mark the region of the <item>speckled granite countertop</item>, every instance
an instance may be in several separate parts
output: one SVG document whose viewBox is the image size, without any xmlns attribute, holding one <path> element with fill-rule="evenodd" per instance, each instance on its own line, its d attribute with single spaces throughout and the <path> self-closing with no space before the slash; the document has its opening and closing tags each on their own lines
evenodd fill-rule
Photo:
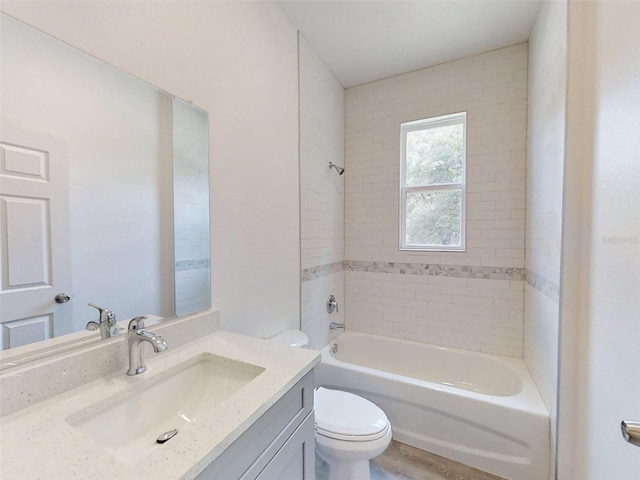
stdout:
<svg viewBox="0 0 640 480">
<path fill-rule="evenodd" d="M 137 377 L 128 377 L 123 370 L 4 417 L 0 421 L 0 476 L 3 480 L 44 479 L 116 479 L 121 480 L 194 478 L 218 456 L 289 389 L 319 362 L 319 352 L 285 347 L 269 341 L 218 331 L 199 340 L 159 355 L 149 354 L 146 361 L 149 371 Z M 94 405 L 97 411 L 141 388 L 143 383 L 156 383 L 175 365 L 206 352 L 265 368 L 264 372 L 215 407 L 215 420 L 211 422 L 193 423 L 182 427 L 178 436 L 155 449 L 132 464 L 124 463 L 70 424 L 69 420 Z"/>
</svg>

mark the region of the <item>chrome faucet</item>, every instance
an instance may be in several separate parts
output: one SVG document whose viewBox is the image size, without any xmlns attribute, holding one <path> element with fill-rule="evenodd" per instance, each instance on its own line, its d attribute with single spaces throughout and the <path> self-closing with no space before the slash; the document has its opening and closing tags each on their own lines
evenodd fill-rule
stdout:
<svg viewBox="0 0 640 480">
<path fill-rule="evenodd" d="M 338 313 L 339 311 L 337 302 L 334 295 L 332 294 L 328 297 L 327 304 L 327 312 L 330 314 L 334 312 Z"/>
<path fill-rule="evenodd" d="M 344 323 L 331 322 L 329 325 L 330 330 L 333 330 L 343 332 L 345 331 L 345 327 Z"/>
<path fill-rule="evenodd" d="M 86 324 L 86 330 L 92 331 L 100 329 L 101 339 L 106 339 L 111 338 L 113 330 L 113 335 L 117 335 L 116 320 L 115 313 L 107 309 L 89 302 L 88 306 L 95 308 L 99 311 L 99 322 L 91 321 Z"/>
<path fill-rule="evenodd" d="M 129 323 L 127 336 L 129 355 L 129 368 L 126 374 L 130 376 L 141 374 L 147 370 L 144 364 L 142 343 L 146 342 L 150 343 L 156 353 L 163 352 L 168 349 L 168 345 L 162 337 L 151 332 L 145 329 L 144 321 L 146 317 L 142 316 L 133 318 Z"/>
</svg>

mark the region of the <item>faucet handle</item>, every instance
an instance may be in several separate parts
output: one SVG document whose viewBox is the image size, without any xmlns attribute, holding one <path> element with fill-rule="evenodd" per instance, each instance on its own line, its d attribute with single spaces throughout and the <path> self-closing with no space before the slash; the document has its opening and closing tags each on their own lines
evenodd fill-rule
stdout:
<svg viewBox="0 0 640 480">
<path fill-rule="evenodd" d="M 99 329 L 99 325 L 97 322 L 93 321 L 89 321 L 86 325 L 86 330 L 90 331 L 94 331 L 98 329 Z"/>
<path fill-rule="evenodd" d="M 145 329 L 145 325 L 144 320 L 148 319 L 147 318 L 146 316 L 139 316 L 131 319 L 128 325 L 128 330 L 129 332 L 133 332 L 143 330 Z"/>
<path fill-rule="evenodd" d="M 327 304 L 327 312 L 330 314 L 334 312 L 338 313 L 339 311 L 337 302 L 334 295 L 332 294 L 328 297 Z"/>
<path fill-rule="evenodd" d="M 114 312 L 108 309 L 104 308 L 92 303 L 87 304 L 92 307 L 97 309 L 100 313 L 100 323 L 106 321 L 109 326 L 115 325 L 116 316 Z"/>
</svg>

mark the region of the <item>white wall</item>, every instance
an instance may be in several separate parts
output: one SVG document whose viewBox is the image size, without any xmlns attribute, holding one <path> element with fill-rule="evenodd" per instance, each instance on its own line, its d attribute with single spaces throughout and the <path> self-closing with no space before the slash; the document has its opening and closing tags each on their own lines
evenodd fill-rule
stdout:
<svg viewBox="0 0 640 480">
<path fill-rule="evenodd" d="M 567 166 L 565 173 L 561 320 L 560 391 L 558 444 L 559 448 L 558 479 L 621 480 L 637 478 L 640 471 L 640 449 L 623 441 L 620 431 L 620 420 L 640 418 L 640 372 L 638 361 L 640 294 L 640 190 L 640 163 L 637 156 L 640 151 L 640 64 L 637 59 L 640 48 L 640 2 L 569 2 L 569 55 L 567 121 Z"/>
<path fill-rule="evenodd" d="M 300 36 L 299 52 L 300 84 L 300 155 L 302 286 L 302 329 L 310 339 L 310 345 L 316 349 L 325 345 L 333 334 L 329 329 L 329 322 L 343 322 L 345 309 L 344 290 L 344 180 L 348 172 L 340 177 L 334 169 L 329 170 L 328 165 L 331 161 L 340 166 L 344 166 L 344 89 L 302 36 Z M 330 294 L 335 294 L 340 310 L 329 315 L 325 304 Z"/>
<path fill-rule="evenodd" d="M 68 173 L 68 184 L 56 188 L 68 189 L 70 206 L 71 262 L 73 322 L 73 331 L 84 329 L 87 322 L 98 318 L 98 313 L 86 304 L 91 302 L 113 310 L 119 318 L 129 318 L 140 314 L 171 315 L 173 311 L 173 287 L 171 209 L 171 103 L 169 97 L 146 84 L 4 15 L 2 19 L 2 103 L 1 122 L 4 135 L 10 130 L 49 137 L 63 146 Z M 167 277 L 169 281 L 159 282 L 161 276 Z"/>
<path fill-rule="evenodd" d="M 276 4 L 265 2 L 152 2 L 5 2 L 2 10 L 157 86 L 193 102 L 209 112 L 210 127 L 213 307 L 221 309 L 223 329 L 268 337 L 286 328 L 298 328 L 300 307 L 299 279 L 300 271 L 299 219 L 297 44 L 296 32 Z"/>
<path fill-rule="evenodd" d="M 521 357 L 523 350 L 523 297 L 525 214 L 525 168 L 527 85 L 527 44 L 524 43 L 347 89 L 346 101 L 346 231 L 345 235 L 347 318 L 347 328 L 444 345 Z M 467 252 L 406 252 L 398 249 L 400 123 L 467 110 Z M 427 263 L 438 275 L 420 275 Z"/>
<path fill-rule="evenodd" d="M 529 40 L 529 63 L 527 141 L 526 257 L 527 281 L 525 286 L 524 317 L 524 359 L 531 374 L 551 415 L 552 448 L 555 448 L 556 405 L 557 388 L 559 319 L 559 295 L 565 132 L 565 116 L 567 52 L 567 3 L 563 1 L 542 3 Z"/>
</svg>

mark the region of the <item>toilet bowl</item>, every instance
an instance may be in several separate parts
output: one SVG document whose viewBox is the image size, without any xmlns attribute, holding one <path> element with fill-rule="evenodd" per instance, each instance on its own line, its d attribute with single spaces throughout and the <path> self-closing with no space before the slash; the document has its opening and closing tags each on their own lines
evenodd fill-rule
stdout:
<svg viewBox="0 0 640 480">
<path fill-rule="evenodd" d="M 390 423 L 384 412 L 373 403 L 362 397 L 347 392 L 320 387 L 315 390 L 314 398 L 315 406 L 316 452 L 320 458 L 328 464 L 329 470 L 328 480 L 369 480 L 369 460 L 381 454 L 388 446 L 392 438 Z"/>
<path fill-rule="evenodd" d="M 328 480 L 369 480 L 369 460 L 382 453 L 390 443 L 393 436 L 388 418 L 380 408 L 365 398 L 348 392 L 319 387 L 314 391 L 316 455 L 328 465 Z M 308 344 L 308 339 L 303 332 L 289 330 L 271 339 L 279 343 L 302 348 Z"/>
</svg>

